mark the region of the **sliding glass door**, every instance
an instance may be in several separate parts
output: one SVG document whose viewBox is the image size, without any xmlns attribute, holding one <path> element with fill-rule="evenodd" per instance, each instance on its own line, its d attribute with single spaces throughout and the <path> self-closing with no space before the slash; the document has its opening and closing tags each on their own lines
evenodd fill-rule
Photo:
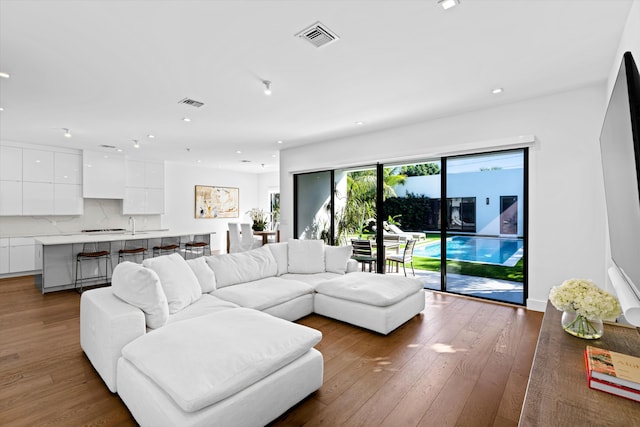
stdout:
<svg viewBox="0 0 640 427">
<path fill-rule="evenodd" d="M 447 158 L 446 177 L 447 211 L 447 228 L 443 239 L 446 244 L 446 291 L 524 305 L 524 248 L 525 150 L 503 152 Z"/>
<path fill-rule="evenodd" d="M 408 239 L 417 243 L 413 252 L 413 269 L 426 288 L 523 305 L 526 298 L 527 148 L 500 152 L 450 157 L 412 163 L 370 166 L 350 169 L 325 171 L 296 175 L 294 181 L 294 230 L 296 238 L 325 240 L 328 245 L 349 245 L 352 239 L 370 239 L 378 254 L 377 272 L 390 274 L 404 274 L 403 268 L 390 270 L 384 261 L 387 254 L 402 255 Z"/>
</svg>

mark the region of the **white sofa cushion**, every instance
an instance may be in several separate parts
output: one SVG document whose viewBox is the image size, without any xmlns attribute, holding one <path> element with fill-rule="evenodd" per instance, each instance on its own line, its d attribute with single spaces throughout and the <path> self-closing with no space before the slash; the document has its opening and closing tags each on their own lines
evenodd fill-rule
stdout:
<svg viewBox="0 0 640 427">
<path fill-rule="evenodd" d="M 325 271 L 340 274 L 345 274 L 347 269 L 348 262 L 352 255 L 353 249 L 351 245 L 345 246 L 325 246 Z"/>
<path fill-rule="evenodd" d="M 202 294 L 201 288 L 197 278 L 189 266 L 179 253 L 172 253 L 174 254 L 145 259 L 142 265 L 151 269 L 157 273 L 168 302 L 169 308 L 169 313 L 173 314 L 198 300 Z"/>
<path fill-rule="evenodd" d="M 170 315 L 167 324 L 202 316 L 224 310 L 238 308 L 238 305 L 218 298 L 209 294 L 203 294 L 199 300 L 179 311 L 174 314 Z"/>
<path fill-rule="evenodd" d="M 317 293 L 341 299 L 353 301 L 375 306 L 384 307 L 392 305 L 411 295 L 423 290 L 423 286 L 419 280 L 412 278 L 359 272 L 355 272 L 342 277 L 326 281 L 317 285 L 315 289 Z"/>
<path fill-rule="evenodd" d="M 324 247 L 324 241 L 320 240 L 307 240 L 289 239 L 288 244 L 288 273 L 304 273 L 308 274 L 325 272 Z"/>
<path fill-rule="evenodd" d="M 288 242 L 280 242 L 278 243 L 271 243 L 264 246 L 268 247 L 271 251 L 273 256 L 276 261 L 278 267 L 277 276 L 280 276 L 288 272 Z"/>
<path fill-rule="evenodd" d="M 289 280 L 293 280 L 302 282 L 310 285 L 315 288 L 315 286 L 325 281 L 343 276 L 341 274 L 328 272 L 321 272 L 323 273 L 307 274 L 300 274 L 288 273 L 281 276 L 280 278 Z"/>
<path fill-rule="evenodd" d="M 134 340 L 122 349 L 123 358 L 132 363 L 137 369 L 150 378 L 173 399 L 180 408 L 187 412 L 193 412 L 229 397 L 285 366 L 309 351 L 323 337 L 319 331 L 287 321 L 251 309 L 237 308 L 170 324 Z"/>
<path fill-rule="evenodd" d="M 202 293 L 208 293 L 214 291 L 216 288 L 216 282 L 215 275 L 213 271 L 207 264 L 203 256 L 198 258 L 192 259 L 186 261 L 187 263 L 194 273 L 200 285 Z"/>
<path fill-rule="evenodd" d="M 312 285 L 293 280 L 287 280 L 276 277 L 271 277 L 250 282 L 238 284 L 216 290 L 212 295 L 227 301 L 237 304 L 242 307 L 250 308 L 258 310 L 263 310 L 289 301 L 306 294 L 312 294 L 314 290 Z"/>
<path fill-rule="evenodd" d="M 276 276 L 278 270 L 277 263 L 270 250 L 266 247 L 261 247 L 253 250 L 238 253 L 214 255 L 205 257 L 206 262 L 213 271 L 215 275 L 217 289 L 241 283 L 249 282 L 268 277 Z"/>
<path fill-rule="evenodd" d="M 114 269 L 112 275 L 112 291 L 114 295 L 126 302 L 138 308 L 144 312 L 146 326 L 153 329 L 161 327 L 167 322 L 169 315 L 169 309 L 167 299 L 158 276 L 154 271 L 132 262 L 126 261 L 117 265 Z"/>
</svg>

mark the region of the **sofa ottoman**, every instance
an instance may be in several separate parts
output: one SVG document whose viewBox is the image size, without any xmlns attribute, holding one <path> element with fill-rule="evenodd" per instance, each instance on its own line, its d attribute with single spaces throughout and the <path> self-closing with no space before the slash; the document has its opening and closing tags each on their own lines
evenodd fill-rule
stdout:
<svg viewBox="0 0 640 427">
<path fill-rule="evenodd" d="M 283 320 L 251 309 L 237 308 L 170 324 L 146 334 L 123 347 L 117 370 L 118 393 L 138 423 L 144 426 L 254 426 L 267 424 L 322 385 L 323 367 L 322 355 L 312 347 L 320 341 L 322 336 L 319 331 Z"/>
<path fill-rule="evenodd" d="M 366 328 L 386 335 L 422 311 L 425 306 L 425 298 L 423 286 L 418 280 L 412 278 L 359 272 L 355 272 L 344 276 L 326 281 L 317 285 L 314 301 L 314 309 L 315 313 Z"/>
</svg>

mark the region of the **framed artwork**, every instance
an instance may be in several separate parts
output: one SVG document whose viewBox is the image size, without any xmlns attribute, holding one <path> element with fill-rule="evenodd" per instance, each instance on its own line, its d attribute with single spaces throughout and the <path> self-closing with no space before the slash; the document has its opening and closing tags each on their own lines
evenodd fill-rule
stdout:
<svg viewBox="0 0 640 427">
<path fill-rule="evenodd" d="M 239 218 L 239 189 L 231 187 L 219 187 L 195 185 L 195 219 L 216 218 Z"/>
</svg>

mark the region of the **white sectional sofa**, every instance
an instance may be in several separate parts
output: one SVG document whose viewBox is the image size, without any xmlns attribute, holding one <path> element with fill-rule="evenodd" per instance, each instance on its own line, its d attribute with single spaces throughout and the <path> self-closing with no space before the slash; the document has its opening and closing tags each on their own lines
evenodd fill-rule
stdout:
<svg viewBox="0 0 640 427">
<path fill-rule="evenodd" d="M 325 287 L 327 295 L 323 302 L 324 314 L 387 334 L 424 309 L 424 296 L 420 284 L 408 278 L 389 277 L 385 292 L 366 293 L 370 296 L 352 298 L 366 283 L 358 271 L 358 263 L 350 259 L 351 247 L 325 247 L 322 241 L 291 240 L 240 253 L 207 256 L 186 261 L 176 254 L 144 260 L 142 265 L 127 262 L 117 265 L 112 276 L 112 286 L 83 292 L 81 299 L 80 342 L 85 353 L 110 390 L 117 391 L 140 425 L 221 425 L 265 425 L 321 386 L 323 367 L 322 355 L 312 347 L 322 339 L 318 331 L 291 322 L 314 312 L 316 289 Z M 381 320 L 357 322 L 347 314 L 356 305 L 360 311 L 370 303 L 376 307 L 363 313 L 370 319 L 390 310 L 395 313 L 391 321 Z M 334 293 L 352 276 L 358 284 L 344 293 Z M 333 299 L 340 305 L 336 313 L 326 309 Z"/>
</svg>

